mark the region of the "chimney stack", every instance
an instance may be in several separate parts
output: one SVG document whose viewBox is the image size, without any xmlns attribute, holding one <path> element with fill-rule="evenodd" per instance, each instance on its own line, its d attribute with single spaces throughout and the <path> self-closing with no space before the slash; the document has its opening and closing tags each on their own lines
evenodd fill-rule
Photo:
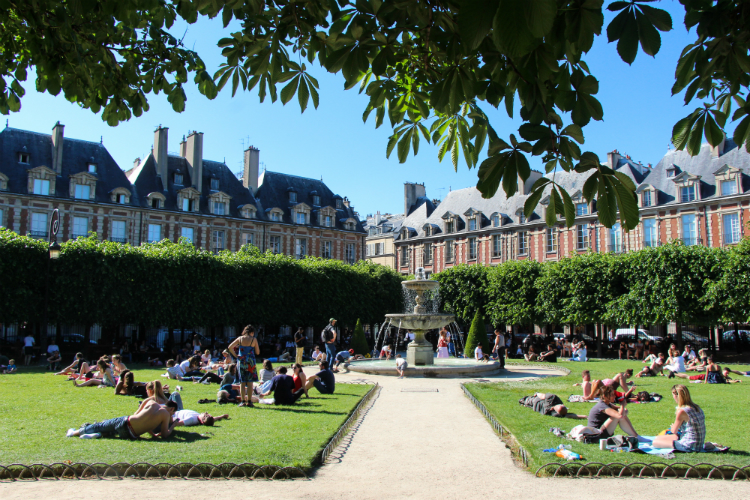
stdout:
<svg viewBox="0 0 750 500">
<path fill-rule="evenodd" d="M 156 170 L 157 176 L 161 177 L 163 189 L 167 190 L 168 180 L 168 128 L 159 126 L 155 132 L 153 153 L 156 166 Z"/>
<path fill-rule="evenodd" d="M 259 163 L 259 150 L 251 145 L 244 153 L 243 185 L 251 191 L 254 196 L 258 189 Z"/>
<path fill-rule="evenodd" d="M 410 212 L 410 208 L 415 204 L 418 198 L 426 196 L 426 190 L 424 184 L 412 183 L 404 183 L 404 215 L 408 216 Z"/>
<path fill-rule="evenodd" d="M 611 152 L 607 154 L 607 162 L 609 167 L 614 170 L 617 168 L 617 164 L 621 158 L 621 156 L 616 149 Z"/>
<path fill-rule="evenodd" d="M 56 171 L 59 175 L 62 173 L 63 146 L 64 126 L 58 121 L 52 130 L 52 170 Z"/>
<path fill-rule="evenodd" d="M 377 212 L 374 219 L 375 225 L 379 225 L 381 222 L 382 218 L 379 210 Z"/>
<path fill-rule="evenodd" d="M 139 157 L 134 160 L 133 168 L 135 168 L 139 166 L 141 162 L 141 158 Z"/>
<path fill-rule="evenodd" d="M 202 193 L 202 186 L 203 174 L 202 170 L 203 148 L 203 133 L 193 131 L 193 132 L 188 135 L 187 142 L 185 147 L 186 157 L 193 187 Z"/>
<path fill-rule="evenodd" d="M 715 147 L 711 146 L 711 155 L 713 158 L 717 158 L 721 156 L 723 154 L 725 145 L 726 137 L 725 135 L 724 135 L 720 144 Z"/>
<path fill-rule="evenodd" d="M 344 201 L 343 202 L 346 208 L 350 208 L 350 200 L 349 202 L 348 197 L 344 197 Z"/>
</svg>

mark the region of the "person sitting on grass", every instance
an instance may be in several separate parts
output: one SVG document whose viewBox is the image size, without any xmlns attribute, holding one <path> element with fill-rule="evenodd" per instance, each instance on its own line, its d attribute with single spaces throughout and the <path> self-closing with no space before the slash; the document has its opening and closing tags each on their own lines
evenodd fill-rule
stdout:
<svg viewBox="0 0 750 500">
<path fill-rule="evenodd" d="M 638 378 L 658 376 L 657 375 L 662 373 L 664 368 L 665 362 L 665 356 L 663 353 L 659 353 L 658 357 L 655 358 L 649 367 L 645 367 L 639 372 L 634 376 Z"/>
<path fill-rule="evenodd" d="M 207 348 L 201 356 L 201 367 L 208 369 L 210 366 L 212 362 L 211 351 Z"/>
<path fill-rule="evenodd" d="M 279 405 L 292 405 L 305 393 L 305 389 L 294 390 L 295 386 L 293 377 L 288 376 L 286 367 L 282 366 L 277 369 L 278 374 L 272 379 L 271 384 L 268 390 L 261 394 L 261 398 L 267 396 L 272 392 L 274 393 L 274 404 Z M 323 370 L 329 373 L 331 371 Z"/>
<path fill-rule="evenodd" d="M 115 388 L 115 395 L 122 395 L 135 396 L 147 399 L 148 395 L 146 388 L 146 383 L 134 381 L 134 376 L 133 372 L 129 370 L 124 370 L 120 375 L 119 380 Z"/>
<path fill-rule="evenodd" d="M 72 375 L 77 376 L 84 375 L 89 373 L 89 364 L 85 361 L 83 353 L 79 352 L 75 356 L 73 363 L 59 372 L 54 375 Z"/>
<path fill-rule="evenodd" d="M 177 406 L 177 410 L 183 410 L 183 405 L 179 391 L 180 387 L 178 385 L 175 391 L 168 395 L 165 391 L 168 391 L 169 387 L 167 386 L 162 386 L 161 382 L 157 380 L 146 383 L 147 398 L 141 403 L 141 406 L 145 405 L 147 402 L 152 401 L 165 406 L 169 401 L 173 401 Z"/>
<path fill-rule="evenodd" d="M 539 361 L 546 362 L 556 363 L 558 356 L 558 352 L 554 344 L 547 344 L 547 350 L 539 354 L 538 359 Z"/>
<path fill-rule="evenodd" d="M 313 352 L 311 353 L 311 357 L 312 361 L 313 361 L 319 362 L 327 360 L 325 358 L 325 353 L 321 351 L 318 345 L 317 344 L 314 348 Z"/>
<path fill-rule="evenodd" d="M 613 386 L 604 386 L 601 392 L 601 400 L 591 408 L 588 417 L 588 427 L 600 430 L 600 439 L 606 439 L 614 435 L 614 433 L 618 426 L 622 429 L 622 431 L 633 437 L 638 437 L 638 433 L 635 430 L 628 416 L 628 409 L 624 403 L 619 407 L 613 404 L 615 400 L 615 392 Z"/>
<path fill-rule="evenodd" d="M 8 365 L 4 368 L 2 373 L 5 374 L 10 374 L 17 373 L 17 367 L 13 358 L 8 361 Z"/>
<path fill-rule="evenodd" d="M 118 354 L 114 354 L 111 358 L 111 366 L 114 376 L 120 376 L 121 372 L 127 370 L 127 366 L 122 362 L 122 357 Z"/>
<path fill-rule="evenodd" d="M 528 353 L 524 355 L 525 360 L 530 362 L 531 361 L 538 360 L 539 356 L 538 355 L 535 351 L 534 345 L 530 345 L 528 351 Z"/>
<path fill-rule="evenodd" d="M 98 372 L 97 375 L 79 384 L 77 380 L 73 379 L 74 385 L 78 387 L 97 386 L 101 385 L 105 387 L 110 387 L 114 388 L 116 384 L 112 370 L 104 358 L 100 358 L 97 363 Z"/>
<path fill-rule="evenodd" d="M 176 364 L 175 359 L 170 359 L 166 361 L 167 372 L 165 375 L 161 375 L 167 377 L 171 379 L 183 380 L 185 373 L 180 365 Z"/>
<path fill-rule="evenodd" d="M 536 393 L 520 399 L 518 403 L 529 408 L 543 415 L 561 418 L 583 419 L 587 417 L 569 413 L 568 409 L 557 395 L 550 393 Z"/>
<path fill-rule="evenodd" d="M 670 433 L 658 436 L 653 440 L 652 447 L 657 448 L 665 448 L 683 452 L 697 452 L 704 451 L 705 435 L 706 434 L 704 413 L 700 407 L 692 401 L 688 388 L 683 385 L 679 384 L 672 387 L 672 394 L 677 405 L 675 421 L 670 428 Z"/>
<path fill-rule="evenodd" d="M 399 353 L 396 357 L 396 368 L 399 375 L 398 379 L 399 378 L 402 379 L 403 378 L 405 373 L 405 369 L 408 368 L 408 363 Z"/>
<path fill-rule="evenodd" d="M 585 369 L 582 373 L 582 383 L 575 383 L 574 386 L 580 386 L 582 389 L 584 399 L 586 400 L 590 399 L 591 389 L 592 386 L 591 381 L 590 371 Z"/>
<path fill-rule="evenodd" d="M 569 359 L 569 361 L 580 362 L 587 362 L 587 348 L 585 342 L 581 340 L 575 347 L 572 358 Z"/>
<path fill-rule="evenodd" d="M 335 361 L 333 368 L 333 372 L 337 373 L 339 372 L 338 368 L 342 365 L 346 372 L 349 372 L 348 365 L 349 367 L 349 361 L 352 357 L 354 353 L 353 349 L 346 351 L 341 351 L 336 354 Z"/>
<path fill-rule="evenodd" d="M 234 383 L 238 381 L 236 377 L 237 369 L 236 364 L 230 364 L 225 374 L 220 385 L 220 388 L 217 394 L 217 402 L 221 404 L 233 402 L 242 402 L 239 391 L 239 384 Z M 253 396 L 252 402 L 257 402 L 258 398 Z"/>
<path fill-rule="evenodd" d="M 708 356 L 706 371 L 704 374 L 693 375 L 689 376 L 682 373 L 672 373 L 670 378 L 675 377 L 683 378 L 692 381 L 701 381 L 704 383 L 714 384 L 733 383 L 738 383 L 742 380 L 735 380 L 728 377 L 729 373 L 728 369 L 721 370 L 721 368 L 718 364 L 714 363 L 712 356 Z"/>
<path fill-rule="evenodd" d="M 49 357 L 47 357 L 48 369 L 51 371 L 55 371 L 62 359 L 59 351 L 55 350 L 51 352 Z"/>
<path fill-rule="evenodd" d="M 221 415 L 215 417 L 207 412 L 199 413 L 193 410 L 182 409 L 174 412 L 173 419 L 173 427 L 185 426 L 185 427 L 202 425 L 207 426 L 213 426 L 216 421 L 227 420 L 230 418 L 228 414 Z"/>
<path fill-rule="evenodd" d="M 310 397 L 306 388 L 307 382 L 307 378 L 304 372 L 301 364 L 296 363 L 292 365 L 293 372 L 294 388 L 295 392 L 301 389 L 304 391 L 306 397 Z"/>
<path fill-rule="evenodd" d="M 184 372 L 183 378 L 193 377 L 197 376 L 200 377 L 202 376 L 201 365 L 201 359 L 200 355 L 194 355 L 182 362 L 180 366 Z"/>
<path fill-rule="evenodd" d="M 66 437 L 78 437 L 84 439 L 97 439 L 103 437 L 118 437 L 124 439 L 136 440 L 142 435 L 148 433 L 155 437 L 167 438 L 172 434 L 174 427 L 172 416 L 177 409 L 177 405 L 173 402 L 168 402 L 165 408 L 154 401 L 150 401 L 140 406 L 134 415 L 119 417 L 92 424 L 84 424 L 78 429 L 71 428 L 66 432 Z M 158 429 L 158 433 L 153 431 Z"/>
<path fill-rule="evenodd" d="M 600 397 L 601 392 L 604 387 L 612 387 L 613 391 L 615 391 L 621 387 L 627 392 L 621 393 L 617 393 L 615 396 L 619 399 L 624 398 L 628 398 L 635 388 L 635 383 L 626 381 L 633 376 L 633 370 L 629 368 L 623 372 L 617 373 L 612 379 L 596 380 L 592 383 L 592 391 L 588 400 L 592 400 Z"/>
<path fill-rule="evenodd" d="M 707 351 L 704 347 L 698 351 L 698 356 L 686 362 L 686 371 L 704 371 L 707 365 L 707 360 L 708 356 Z"/>
<path fill-rule="evenodd" d="M 335 375 L 329 370 L 329 366 L 327 362 L 320 362 L 319 367 L 320 371 L 308 378 L 305 390 L 308 391 L 311 387 L 315 387 L 320 394 L 334 394 L 335 388 Z"/>
</svg>

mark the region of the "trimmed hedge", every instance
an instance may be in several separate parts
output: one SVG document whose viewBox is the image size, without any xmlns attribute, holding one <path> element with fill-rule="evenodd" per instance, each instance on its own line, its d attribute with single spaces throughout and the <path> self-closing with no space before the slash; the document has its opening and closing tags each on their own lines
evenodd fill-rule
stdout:
<svg viewBox="0 0 750 500">
<path fill-rule="evenodd" d="M 365 323 L 383 322 L 384 314 L 403 310 L 401 277 L 391 269 L 364 261 L 349 266 L 340 261 L 308 258 L 299 261 L 284 255 L 262 254 L 255 247 L 247 246 L 235 253 L 226 251 L 216 255 L 196 248 L 187 241 L 147 244 L 137 247 L 110 242 L 101 242 L 90 236 L 63 243 L 60 259 L 50 262 L 50 321 L 71 324 L 136 324 L 173 327 L 257 324 L 276 325 L 325 325 L 330 317 L 336 317 L 342 325 L 354 325 L 359 317 Z M 0 321 L 8 323 L 25 321 L 37 322 L 42 320 L 47 261 L 47 243 L 0 228 L 0 274 L 4 283 L 0 290 Z"/>
</svg>

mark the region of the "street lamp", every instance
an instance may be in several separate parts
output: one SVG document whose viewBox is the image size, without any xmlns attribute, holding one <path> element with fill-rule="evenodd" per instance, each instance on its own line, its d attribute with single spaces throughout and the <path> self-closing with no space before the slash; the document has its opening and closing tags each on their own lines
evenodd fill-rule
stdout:
<svg viewBox="0 0 750 500">
<path fill-rule="evenodd" d="M 49 245 L 48 252 L 47 268 L 45 286 L 45 298 L 41 344 L 43 349 L 46 349 L 48 342 L 48 313 L 49 291 L 49 286 L 50 264 L 52 260 L 57 260 L 61 252 L 61 248 L 56 239 L 59 228 L 59 209 L 53 209 L 48 236 Z"/>
</svg>

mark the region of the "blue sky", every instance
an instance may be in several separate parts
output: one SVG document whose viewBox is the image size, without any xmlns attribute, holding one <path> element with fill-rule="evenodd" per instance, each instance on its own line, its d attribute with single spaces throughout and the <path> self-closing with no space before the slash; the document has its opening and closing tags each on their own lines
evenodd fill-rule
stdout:
<svg viewBox="0 0 750 500">
<path fill-rule="evenodd" d="M 440 164 L 435 146 L 422 143 L 417 157 L 410 156 L 405 164 L 399 164 L 395 152 L 389 161 L 384 154 L 391 131 L 386 121 L 378 130 L 374 129 L 374 114 L 366 124 L 361 117 L 369 99 L 355 88 L 344 92 L 342 76 L 328 74 L 315 64 L 312 71 L 321 84 L 319 109 L 309 108 L 301 115 L 296 98 L 284 107 L 280 102 L 259 104 L 257 89 L 249 93 L 239 92 L 233 99 L 229 87 L 211 102 L 188 85 L 186 112 L 174 113 L 163 95 L 149 97 L 150 112 L 112 128 L 90 111 L 68 102 L 63 97 L 35 93 L 33 79 L 25 83 L 27 94 L 22 101 L 22 111 L 8 116 L 11 127 L 48 133 L 58 119 L 64 124 L 66 137 L 96 141 L 102 136 L 105 146 L 124 170 L 130 168 L 134 159 L 148 154 L 153 143 L 153 132 L 158 125 L 169 127 L 169 151 L 177 152 L 180 138 L 191 130 L 204 132 L 204 155 L 207 159 L 223 161 L 234 171 L 241 171 L 243 146 L 253 145 L 260 149 L 260 160 L 268 170 L 323 179 L 334 192 L 348 197 L 362 217 L 377 211 L 395 213 L 403 212 L 403 182 L 425 182 L 428 197 L 442 199 L 449 190 L 475 186 L 477 170 L 468 170 L 462 159 L 456 173 L 448 157 Z M 613 148 L 645 163 L 657 163 L 667 150 L 673 124 L 697 106 L 684 107 L 681 96 L 671 97 L 675 66 L 681 51 L 691 40 L 682 23 L 681 5 L 673 0 L 658 5 L 672 12 L 674 31 L 662 35 L 662 49 L 654 59 L 640 52 L 632 67 L 621 61 L 613 44 L 607 44 L 605 33 L 597 39 L 591 52 L 584 58 L 600 83 L 599 99 L 604 106 L 604 121 L 590 123 L 584 130 L 586 142 L 581 149 L 595 151 L 603 160 Z M 220 22 L 204 20 L 187 28 L 185 43 L 199 52 L 213 73 L 221 62 L 220 51 L 214 44 L 225 34 Z M 506 137 L 517 129 L 520 121 L 509 119 L 505 112 L 489 108 L 491 122 L 500 135 Z M 536 157 L 530 159 L 533 168 L 544 170 L 541 161 Z M 186 25 L 173 28 L 175 35 L 182 36 Z M 613 16 L 606 13 L 605 27 Z"/>
</svg>

